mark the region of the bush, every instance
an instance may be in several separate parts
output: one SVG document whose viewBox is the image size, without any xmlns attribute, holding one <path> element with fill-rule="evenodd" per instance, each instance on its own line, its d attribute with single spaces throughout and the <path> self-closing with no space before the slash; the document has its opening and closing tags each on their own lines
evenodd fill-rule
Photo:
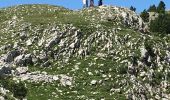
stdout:
<svg viewBox="0 0 170 100">
<path fill-rule="evenodd" d="M 0 80 L 0 83 L 3 87 L 7 89 L 11 92 L 13 93 L 14 97 L 19 98 L 17 99 L 22 99 L 26 97 L 27 93 L 27 90 L 24 83 L 22 82 L 17 83 L 10 78 L 4 78 L 4 80 L 3 78 L 1 82 Z"/>
<path fill-rule="evenodd" d="M 161 72 L 155 71 L 154 75 L 153 73 L 152 81 L 150 81 L 150 84 L 155 87 L 155 86 L 160 85 L 161 81 L 162 83 L 162 79 L 164 76 L 165 75 Z"/>
<path fill-rule="evenodd" d="M 13 89 L 14 98 L 15 97 L 21 99 L 25 98 L 27 94 L 27 90 L 24 84 L 25 83 L 21 83 L 21 82 L 17 84 L 14 84 Z"/>
<path fill-rule="evenodd" d="M 119 74 L 127 74 L 128 68 L 127 66 L 123 65 L 121 66 L 119 66 L 118 70 Z"/>
</svg>

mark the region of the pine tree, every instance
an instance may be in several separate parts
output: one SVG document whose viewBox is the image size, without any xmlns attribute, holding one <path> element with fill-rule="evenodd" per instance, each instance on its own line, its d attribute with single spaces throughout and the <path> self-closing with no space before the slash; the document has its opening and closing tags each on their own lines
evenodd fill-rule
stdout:
<svg viewBox="0 0 170 100">
<path fill-rule="evenodd" d="M 144 22 L 149 22 L 149 14 L 146 10 L 146 9 L 140 14 L 142 15 L 140 15 Z"/>
<path fill-rule="evenodd" d="M 164 14 L 165 12 L 166 6 L 164 2 L 162 1 L 161 0 L 157 8 L 157 12 L 160 13 Z"/>
<path fill-rule="evenodd" d="M 148 10 L 148 12 L 157 12 L 157 7 L 155 5 L 151 5 Z"/>
</svg>

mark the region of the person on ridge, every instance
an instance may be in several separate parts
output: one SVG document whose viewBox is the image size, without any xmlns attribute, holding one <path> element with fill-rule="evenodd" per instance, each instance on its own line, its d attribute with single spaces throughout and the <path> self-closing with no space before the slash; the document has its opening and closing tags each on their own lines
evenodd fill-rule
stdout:
<svg viewBox="0 0 170 100">
<path fill-rule="evenodd" d="M 90 7 L 94 7 L 94 0 L 90 0 Z"/>
<path fill-rule="evenodd" d="M 98 6 L 102 6 L 103 4 L 103 0 L 99 0 L 98 2 Z"/>
<path fill-rule="evenodd" d="M 88 6 L 88 0 L 83 0 L 83 8 L 89 7 Z"/>
</svg>

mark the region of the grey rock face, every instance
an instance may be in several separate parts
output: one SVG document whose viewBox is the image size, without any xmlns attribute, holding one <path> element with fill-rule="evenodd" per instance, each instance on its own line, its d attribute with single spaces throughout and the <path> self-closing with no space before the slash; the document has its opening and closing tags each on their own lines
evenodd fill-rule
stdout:
<svg viewBox="0 0 170 100">
<path fill-rule="evenodd" d="M 29 73 L 27 72 L 27 68 L 23 67 L 24 68 L 18 68 L 18 72 L 21 73 L 17 75 L 14 79 L 21 79 L 23 81 L 28 80 L 26 81 L 35 82 L 47 82 L 51 83 L 55 81 L 60 81 L 61 85 L 66 86 L 72 86 L 73 84 L 73 78 L 66 75 L 48 75 L 45 71 L 44 73 L 42 72 L 43 73 L 39 72 L 33 72 Z"/>
<path fill-rule="evenodd" d="M 45 45 L 46 48 L 50 48 L 56 44 L 58 44 L 60 41 L 60 37 L 59 33 L 55 33 L 50 36 L 52 37 L 48 39 L 46 44 Z"/>
<path fill-rule="evenodd" d="M 18 75 L 22 74 L 26 74 L 28 71 L 28 67 L 20 67 L 16 68 L 16 69 L 15 73 Z"/>
<path fill-rule="evenodd" d="M 140 16 L 134 12 L 126 8 L 124 8 L 113 6 L 114 7 L 110 6 L 100 6 L 99 9 L 97 9 L 101 14 L 101 20 L 107 19 L 114 20 L 122 20 L 122 21 L 125 26 L 129 26 L 138 30 L 142 30 L 140 31 L 144 30 L 145 25 Z M 116 14 L 119 16 L 115 16 L 115 12 Z"/>
</svg>

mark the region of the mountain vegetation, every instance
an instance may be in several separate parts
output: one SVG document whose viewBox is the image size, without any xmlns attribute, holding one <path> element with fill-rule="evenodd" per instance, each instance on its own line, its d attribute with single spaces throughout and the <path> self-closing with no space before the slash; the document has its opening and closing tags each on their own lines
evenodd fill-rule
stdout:
<svg viewBox="0 0 170 100">
<path fill-rule="evenodd" d="M 76 11 L 57 6 L 33 4 L 35 5 L 21 5 L 0 9 L 0 91 L 0 100 L 22 100 L 26 98 L 29 100 L 128 100 L 146 100 L 150 99 L 157 100 L 170 100 L 170 35 L 166 34 L 162 35 L 155 35 L 157 31 L 168 33 L 169 32 L 164 30 L 167 26 L 154 31 L 150 31 L 147 25 L 148 20 L 144 20 L 135 12 L 127 8 L 112 6 L 103 6 L 86 8 Z M 162 13 L 155 21 L 161 16 L 162 23 L 168 23 L 169 17 L 164 17 Z"/>
</svg>

